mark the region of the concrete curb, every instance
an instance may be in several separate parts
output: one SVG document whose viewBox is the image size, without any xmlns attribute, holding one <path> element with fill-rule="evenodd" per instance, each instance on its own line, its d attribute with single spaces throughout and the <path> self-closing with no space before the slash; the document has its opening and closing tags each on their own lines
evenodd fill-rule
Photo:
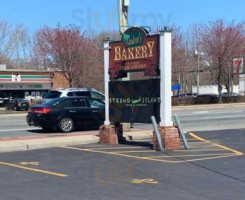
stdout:
<svg viewBox="0 0 245 200">
<path fill-rule="evenodd" d="M 21 138 L 6 140 L 0 140 L 0 152 L 11 152 L 22 151 L 40 149 L 51 148 L 65 146 L 76 146 L 86 144 L 94 144 L 99 143 L 99 137 L 95 135 L 86 135 L 86 133 L 83 134 L 85 135 L 77 135 L 60 136 L 48 137 L 26 138 Z M 143 140 L 152 139 L 152 131 L 150 130 L 138 130 L 136 131 L 126 132 L 124 133 L 124 137 L 129 141 Z"/>
<path fill-rule="evenodd" d="M 85 135 L 83 136 L 62 137 L 50 138 L 45 138 L 31 139 L 21 140 L 1 141 L 0 144 L 0 152 L 7 152 L 24 151 L 28 150 L 41 149 L 57 147 L 64 146 L 73 146 L 85 144 L 98 143 L 100 139 L 96 136 L 90 135 Z"/>
</svg>

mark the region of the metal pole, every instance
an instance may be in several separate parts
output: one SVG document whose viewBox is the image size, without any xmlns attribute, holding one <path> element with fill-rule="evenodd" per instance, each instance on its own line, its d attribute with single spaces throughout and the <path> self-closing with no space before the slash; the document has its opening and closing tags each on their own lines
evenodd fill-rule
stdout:
<svg viewBox="0 0 245 200">
<path fill-rule="evenodd" d="M 179 119 L 177 115 L 175 113 L 174 117 L 176 124 L 177 124 L 181 139 L 182 139 L 185 149 L 189 149 L 189 147 L 186 139 L 185 134 L 182 128 L 182 126 Z"/>
<path fill-rule="evenodd" d="M 162 143 L 162 139 L 157 127 L 157 123 L 155 117 L 153 116 L 151 116 L 152 123 L 154 131 L 154 132 L 156 135 L 159 146 L 161 151 L 164 152 L 164 148 Z"/>
<path fill-rule="evenodd" d="M 200 63 L 199 52 L 197 52 L 197 95 L 199 95 L 199 75 L 200 67 Z"/>
<path fill-rule="evenodd" d="M 119 8 L 119 29 L 121 34 L 123 34 L 126 30 L 128 26 L 128 10 L 129 0 L 127 0 L 128 2 L 127 6 L 125 3 L 125 0 L 118 0 Z"/>
<path fill-rule="evenodd" d="M 233 72 L 231 75 L 231 94 L 233 94 Z"/>
<path fill-rule="evenodd" d="M 119 16 L 119 28 L 121 36 L 127 29 L 128 27 L 128 10 L 130 2 L 129 0 L 118 0 Z M 122 80 L 126 81 L 130 80 L 130 73 L 127 73 L 127 77 L 123 78 Z"/>
</svg>

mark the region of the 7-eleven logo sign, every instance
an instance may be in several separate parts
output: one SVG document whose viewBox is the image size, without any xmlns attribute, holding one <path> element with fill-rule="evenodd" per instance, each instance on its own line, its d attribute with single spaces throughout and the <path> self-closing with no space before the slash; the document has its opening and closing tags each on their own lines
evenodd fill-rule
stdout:
<svg viewBox="0 0 245 200">
<path fill-rule="evenodd" d="M 12 82 L 20 82 L 21 80 L 20 74 L 12 74 Z"/>
<path fill-rule="evenodd" d="M 233 69 L 235 74 L 239 74 L 243 73 L 243 58 L 234 58 L 233 61 Z"/>
</svg>

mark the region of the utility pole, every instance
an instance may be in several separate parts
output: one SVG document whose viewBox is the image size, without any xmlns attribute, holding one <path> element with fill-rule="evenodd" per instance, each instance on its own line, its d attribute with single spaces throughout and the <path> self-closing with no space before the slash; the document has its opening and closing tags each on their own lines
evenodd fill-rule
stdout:
<svg viewBox="0 0 245 200">
<path fill-rule="evenodd" d="M 128 11 L 130 4 L 130 0 L 118 0 L 119 16 L 119 28 L 121 36 L 127 29 L 128 27 Z M 130 131 L 131 124 L 129 123 L 122 123 L 124 132 L 125 131 Z M 130 80 L 130 73 L 127 73 L 127 77 L 123 78 L 122 80 L 126 81 Z"/>
<path fill-rule="evenodd" d="M 118 0 L 119 14 L 119 26 L 120 34 L 122 35 L 126 30 L 128 26 L 128 9 L 130 5 L 130 0 Z"/>
<path fill-rule="evenodd" d="M 128 12 L 130 4 L 130 0 L 118 0 L 119 8 L 119 28 L 121 36 L 127 29 L 128 27 Z M 126 77 L 121 80 L 130 80 L 130 73 L 127 73 L 127 77 Z"/>
<path fill-rule="evenodd" d="M 195 48 L 195 54 L 197 57 L 197 95 L 199 95 L 199 87 L 200 73 L 199 75 L 200 71 L 200 55 L 202 55 L 202 53 L 201 53 L 197 50 Z"/>
<path fill-rule="evenodd" d="M 199 75 L 200 69 L 200 60 L 199 53 L 198 51 L 197 58 L 197 95 L 199 95 L 199 87 L 200 73 Z"/>
</svg>

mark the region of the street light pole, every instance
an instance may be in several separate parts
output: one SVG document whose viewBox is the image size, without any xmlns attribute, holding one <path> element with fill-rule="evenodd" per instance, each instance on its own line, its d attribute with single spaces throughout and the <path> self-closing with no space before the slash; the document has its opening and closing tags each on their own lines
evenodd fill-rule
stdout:
<svg viewBox="0 0 245 200">
<path fill-rule="evenodd" d="M 199 82 L 200 76 L 199 78 L 200 64 L 199 52 L 197 52 L 197 95 L 199 95 Z"/>
<path fill-rule="evenodd" d="M 200 69 L 200 55 L 202 55 L 198 52 L 199 51 L 195 49 L 195 54 L 197 57 L 197 95 L 199 95 L 199 88 L 200 74 L 199 75 Z"/>
<path fill-rule="evenodd" d="M 128 27 L 128 12 L 130 4 L 130 0 L 118 0 L 119 16 L 119 28 L 121 36 L 127 29 Z M 121 80 L 130 80 L 130 73 L 127 73 L 127 77 L 126 77 Z"/>
<path fill-rule="evenodd" d="M 126 30 L 128 26 L 128 10 L 130 3 L 130 1 L 128 0 L 118 0 L 119 8 L 119 26 L 120 34 L 122 35 Z"/>
</svg>

